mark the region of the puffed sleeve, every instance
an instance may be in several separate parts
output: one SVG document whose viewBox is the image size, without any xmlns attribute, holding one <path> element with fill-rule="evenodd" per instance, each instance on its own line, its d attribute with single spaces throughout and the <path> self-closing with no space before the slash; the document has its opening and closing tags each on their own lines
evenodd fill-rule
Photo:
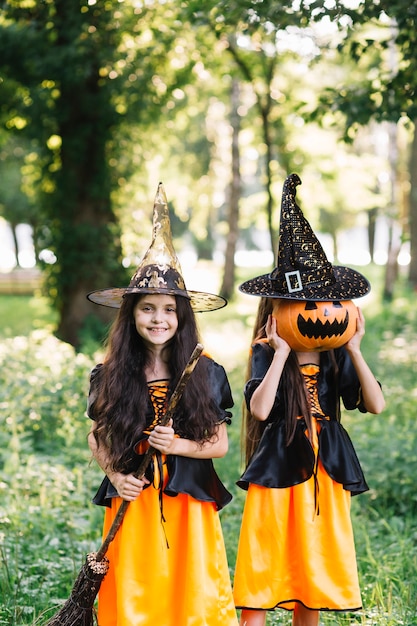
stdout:
<svg viewBox="0 0 417 626">
<path fill-rule="evenodd" d="M 209 381 L 209 385 L 212 395 L 213 400 L 218 408 L 219 418 L 219 423 L 226 422 L 230 425 L 232 413 L 226 409 L 232 408 L 234 404 L 230 386 L 225 370 L 222 366 L 210 358 L 207 358 L 207 372 Z"/>
<path fill-rule="evenodd" d="M 200 501 L 215 502 L 218 511 L 231 501 L 232 497 L 219 478 L 214 467 L 212 459 L 201 459 L 182 456 L 168 455 L 166 462 L 168 470 L 168 480 L 164 490 L 165 495 L 173 497 L 180 493 L 185 493 Z M 205 355 L 205 370 L 207 374 L 211 398 L 217 409 L 218 415 L 218 423 L 231 422 L 231 414 L 229 410 L 233 405 L 233 401 L 230 387 L 226 373 L 223 367 Z"/>
<path fill-rule="evenodd" d="M 320 404 L 324 412 L 334 419 L 336 416 L 336 411 L 340 397 L 346 410 L 352 410 L 357 409 L 364 414 L 367 410 L 364 404 L 360 382 L 350 356 L 344 347 L 334 350 L 337 367 L 337 377 L 332 374 L 334 365 L 329 352 L 322 352 L 320 356 L 320 370 L 318 386 Z"/>
<path fill-rule="evenodd" d="M 252 396 L 255 391 L 264 378 L 271 364 L 273 353 L 272 349 L 265 342 L 256 342 L 251 347 L 251 371 L 250 378 L 247 382 L 244 389 L 244 395 L 248 410 L 249 409 Z"/>
<path fill-rule="evenodd" d="M 357 409 L 364 414 L 367 410 L 363 402 L 361 389 L 358 377 L 350 357 L 345 348 L 341 348 L 336 351 L 336 358 L 339 370 L 339 393 L 345 407 L 348 410 Z"/>
</svg>

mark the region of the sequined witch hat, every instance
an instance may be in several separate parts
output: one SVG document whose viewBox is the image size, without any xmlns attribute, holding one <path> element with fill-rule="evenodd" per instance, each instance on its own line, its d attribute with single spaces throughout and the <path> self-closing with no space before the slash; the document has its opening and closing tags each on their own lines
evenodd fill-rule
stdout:
<svg viewBox="0 0 417 626">
<path fill-rule="evenodd" d="M 329 262 L 319 241 L 295 200 L 297 185 L 302 184 L 298 174 L 291 174 L 284 182 L 281 209 L 277 264 L 271 273 L 256 277 L 241 284 L 239 288 L 243 293 L 259 296 L 297 300 L 332 301 L 349 300 L 366 295 L 370 290 L 370 284 L 362 274 L 350 268 L 342 266 L 334 266 Z"/>
<path fill-rule="evenodd" d="M 159 183 L 153 207 L 153 234 L 151 244 L 134 274 L 128 287 L 108 288 L 94 291 L 88 294 L 87 298 L 94 303 L 115 308 L 119 308 L 125 296 L 137 294 L 159 294 L 178 295 L 189 299 L 194 312 L 202 312 L 214 310 L 224 307 L 228 302 L 220 296 L 204 292 L 187 290 L 183 278 L 179 261 L 173 247 L 168 205 L 163 183 Z"/>
</svg>

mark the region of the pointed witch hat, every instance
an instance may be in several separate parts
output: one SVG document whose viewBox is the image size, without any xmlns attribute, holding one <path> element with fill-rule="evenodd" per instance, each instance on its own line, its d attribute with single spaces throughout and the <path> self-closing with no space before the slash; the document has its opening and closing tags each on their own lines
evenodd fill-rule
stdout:
<svg viewBox="0 0 417 626">
<path fill-rule="evenodd" d="M 228 302 L 220 296 L 204 292 L 187 290 L 182 275 L 180 264 L 173 247 L 168 205 L 163 183 L 159 183 L 153 207 L 153 234 L 151 244 L 134 274 L 128 287 L 110 288 L 93 291 L 87 295 L 88 299 L 97 304 L 115 308 L 119 308 L 125 296 L 137 294 L 158 294 L 179 295 L 189 299 L 194 312 L 202 312 L 215 310 L 224 307 Z"/>
<path fill-rule="evenodd" d="M 259 276 L 249 280 L 240 285 L 239 290 L 250 295 L 297 300 L 332 301 L 349 300 L 366 295 L 370 290 L 370 284 L 362 274 L 350 268 L 342 266 L 334 266 L 329 262 L 319 241 L 295 200 L 297 185 L 302 184 L 298 174 L 292 174 L 287 177 L 283 187 L 277 260 L 277 264 L 271 273 Z"/>
</svg>

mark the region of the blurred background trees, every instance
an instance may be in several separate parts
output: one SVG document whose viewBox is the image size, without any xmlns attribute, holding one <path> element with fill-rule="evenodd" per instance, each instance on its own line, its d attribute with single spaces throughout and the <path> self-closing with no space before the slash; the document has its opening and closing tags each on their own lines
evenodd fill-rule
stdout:
<svg viewBox="0 0 417 626">
<path fill-rule="evenodd" d="M 0 4 L 0 214 L 15 233 L 19 223 L 31 226 L 34 261 L 25 260 L 16 238 L 14 263 L 6 263 L 2 271 L 33 263 L 42 271 L 43 286 L 58 314 L 57 335 L 75 346 L 92 313 L 107 322 L 108 310 L 90 306 L 84 295 L 93 289 L 126 284 L 150 241 L 152 202 L 159 179 L 164 182 L 171 206 L 172 226 L 178 252 L 185 263 L 203 258 L 223 265 L 222 295 L 233 298 L 236 264 L 244 263 L 267 270 L 273 265 L 283 180 L 296 170 L 304 183 L 298 192 L 301 206 L 315 230 L 320 231 L 331 259 L 348 264 L 384 263 L 387 269 L 383 297 L 391 298 L 400 261 L 406 264 L 411 286 L 417 288 L 417 144 L 415 136 L 417 74 L 413 58 L 417 11 L 404 2 L 308 2 L 288 3 L 248 0 L 205 2 L 150 2 L 97 0 L 8 0 Z"/>
</svg>

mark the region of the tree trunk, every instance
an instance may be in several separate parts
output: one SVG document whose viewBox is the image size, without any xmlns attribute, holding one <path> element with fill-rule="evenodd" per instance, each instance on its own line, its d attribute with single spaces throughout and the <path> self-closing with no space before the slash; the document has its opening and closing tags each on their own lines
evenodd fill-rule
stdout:
<svg viewBox="0 0 417 626">
<path fill-rule="evenodd" d="M 240 94 L 239 81 L 234 78 L 232 82 L 231 99 L 231 114 L 230 118 L 232 129 L 232 178 L 230 186 L 228 220 L 229 227 L 226 246 L 224 273 L 220 294 L 228 300 L 232 297 L 234 291 L 235 277 L 235 263 L 234 259 L 236 250 L 239 232 L 238 228 L 239 216 L 239 203 L 241 192 L 240 158 L 239 139 L 241 122 L 238 110 L 240 99 Z"/>
<path fill-rule="evenodd" d="M 266 186 L 267 198 L 266 209 L 271 246 L 271 249 L 274 254 L 276 247 L 276 240 L 275 231 L 273 225 L 273 213 L 274 201 L 272 193 L 272 171 L 271 167 L 272 161 L 272 144 L 270 124 L 271 99 L 268 93 L 267 105 L 263 105 L 258 97 L 258 104 L 261 115 L 262 121 L 263 135 L 266 148 L 265 164 L 266 170 Z"/>
<path fill-rule="evenodd" d="M 337 263 L 338 259 L 338 241 L 337 232 L 332 231 L 331 235 L 333 246 L 333 252 L 334 262 Z"/>
<path fill-rule="evenodd" d="M 273 152 L 272 127 L 272 123 L 270 116 L 272 107 L 271 86 L 274 73 L 274 59 L 270 58 L 266 74 L 262 80 L 266 80 L 265 87 L 267 87 L 265 94 L 257 89 L 256 85 L 258 80 L 257 76 L 253 74 L 250 67 L 239 54 L 235 35 L 229 37 L 229 50 L 241 71 L 246 81 L 251 84 L 254 93 L 256 97 L 256 105 L 262 121 L 262 132 L 264 141 L 266 148 L 265 160 L 266 180 L 266 190 L 267 194 L 266 211 L 272 252 L 276 250 L 276 238 L 273 226 L 273 217 L 274 199 L 272 193 L 272 156 Z M 283 143 L 278 147 L 283 148 Z"/>
<path fill-rule="evenodd" d="M 86 52 L 83 47 L 72 49 L 77 31 L 69 32 L 68 23 L 72 23 L 73 28 L 83 31 L 82 15 L 66 0 L 56 0 L 57 55 L 62 54 L 71 49 L 74 59 L 74 67 L 60 74 L 60 96 L 56 103 L 56 114 L 58 125 L 58 133 L 61 139 L 60 166 L 54 177 L 55 192 L 48 202 L 48 210 L 57 262 L 50 269 L 49 289 L 54 297 L 59 314 L 58 336 L 78 348 L 80 340 L 80 332 L 87 316 L 93 315 L 108 323 L 115 311 L 91 303 L 86 300 L 87 293 L 95 289 L 125 285 L 126 278 L 121 263 L 122 259 L 119 227 L 111 205 L 111 174 L 108 164 L 107 147 L 110 141 L 114 118 L 113 110 L 109 103 L 110 95 L 99 75 L 100 61 L 100 48 L 95 46 Z M 103 15 L 103 20 L 110 19 L 107 15 Z"/>
<path fill-rule="evenodd" d="M 16 266 L 20 268 L 19 255 L 19 248 L 17 235 L 16 230 L 17 224 L 13 223 L 10 223 L 10 227 L 12 232 L 12 236 L 14 248 L 16 262 Z"/>
<path fill-rule="evenodd" d="M 368 211 L 368 243 L 371 262 L 373 262 L 374 258 L 375 246 L 376 221 L 378 210 L 377 208 L 373 208 Z"/>
<path fill-rule="evenodd" d="M 391 123 L 388 128 L 389 140 L 389 151 L 388 158 L 390 165 L 391 196 L 388 219 L 389 223 L 389 233 L 387 257 L 387 261 L 383 293 L 383 299 L 387 301 L 391 301 L 393 297 L 395 284 L 398 274 L 398 264 L 397 260 L 399 248 L 394 236 L 395 226 L 397 221 L 398 209 L 397 178 L 398 149 L 397 142 L 397 124 Z"/>
<path fill-rule="evenodd" d="M 409 225 L 410 251 L 409 280 L 414 290 L 417 290 L 417 118 L 414 122 L 414 131 L 411 149 L 410 166 L 410 190 L 409 213 Z"/>
</svg>

